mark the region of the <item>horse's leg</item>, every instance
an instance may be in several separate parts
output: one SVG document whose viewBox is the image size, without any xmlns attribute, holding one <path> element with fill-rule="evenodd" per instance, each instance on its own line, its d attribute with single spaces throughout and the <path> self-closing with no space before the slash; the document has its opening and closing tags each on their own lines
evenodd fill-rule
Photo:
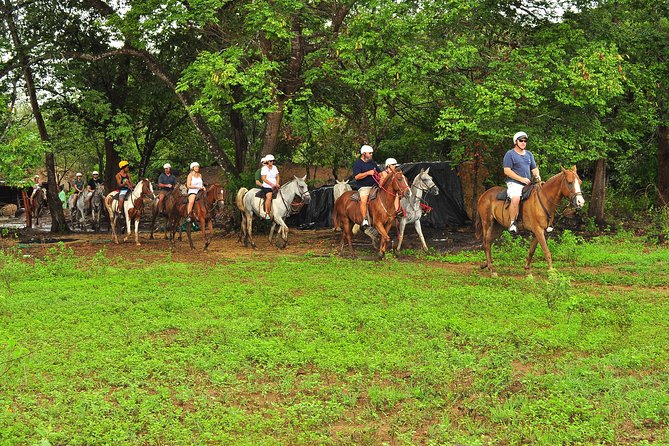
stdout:
<svg viewBox="0 0 669 446">
<path fill-rule="evenodd" d="M 283 217 L 278 214 L 280 213 L 275 213 L 274 216 L 274 221 L 276 221 L 279 226 L 277 237 L 280 235 L 280 236 L 282 240 L 282 246 L 280 246 L 281 249 L 285 248 L 287 244 L 288 228 L 286 224 L 283 220 Z"/>
<path fill-rule="evenodd" d="M 246 219 L 245 212 L 242 211 L 241 214 L 240 231 L 240 235 L 238 241 L 239 242 L 243 243 L 246 248 L 248 246 L 248 242 L 246 232 Z"/>
<path fill-rule="evenodd" d="M 400 219 L 398 234 L 398 244 L 396 250 L 398 252 L 400 251 L 401 245 L 403 241 L 404 233 L 405 228 L 407 221 L 406 217 Z"/>
<path fill-rule="evenodd" d="M 342 218 L 342 236 L 341 251 L 343 254 L 344 242 L 345 240 L 348 245 L 351 256 L 354 256 L 354 252 L 352 246 L 352 233 L 351 222 L 347 215 Z"/>
<path fill-rule="evenodd" d="M 208 241 L 207 246 L 210 244 L 213 239 L 214 234 L 213 223 L 213 219 L 210 218 L 207 222 L 207 224 L 209 232 L 208 237 Z"/>
<path fill-rule="evenodd" d="M 273 243 L 272 242 L 275 228 L 277 225 L 276 221 L 273 218 L 272 222 L 268 237 L 269 244 Z"/>
<path fill-rule="evenodd" d="M 253 215 L 248 211 L 246 211 L 246 221 L 247 227 L 246 229 L 247 233 L 246 235 L 253 249 L 256 249 L 256 246 L 253 240 L 252 233 L 252 223 Z"/>
<path fill-rule="evenodd" d="M 204 215 L 200 214 L 199 221 L 202 233 L 204 246 L 203 250 L 206 251 L 210 242 L 208 235 L 206 232 L 207 227 L 206 229 L 207 224 L 206 219 L 206 215 Z"/>
<path fill-rule="evenodd" d="M 416 231 L 418 234 L 424 251 L 428 251 L 428 248 L 424 238 L 424 236 L 422 232 L 422 227 L 420 221 L 420 217 L 414 224 Z"/>
<path fill-rule="evenodd" d="M 538 242 L 544 252 L 545 258 L 547 262 L 549 271 L 553 270 L 552 263 L 552 257 L 547 245 L 543 228 L 540 227 L 533 229 L 534 237 L 535 236 L 531 243 L 530 248 L 525 266 L 526 274 L 530 274 L 531 261 Z"/>
<path fill-rule="evenodd" d="M 155 225 L 157 219 L 158 213 L 155 206 L 153 208 L 152 214 L 152 218 L 150 228 L 150 235 L 149 239 L 152 240 L 154 239 L 154 235 Z"/>
<path fill-rule="evenodd" d="M 141 216 L 136 216 L 134 223 L 135 223 L 135 241 L 137 246 L 140 246 L 141 244 L 139 240 L 139 236 L 138 232 L 140 220 Z"/>
<path fill-rule="evenodd" d="M 126 235 L 124 239 L 124 243 L 125 242 L 129 239 L 132 232 L 132 228 L 130 219 L 129 214 L 129 208 L 126 208 L 124 203 L 124 205 L 123 210 L 125 218 L 126 230 Z"/>
<path fill-rule="evenodd" d="M 379 250 L 378 254 L 379 258 L 383 258 L 387 249 L 387 245 L 390 240 L 390 238 L 386 229 L 383 224 L 376 223 L 375 226 L 381 238 L 380 243 Z"/>
</svg>

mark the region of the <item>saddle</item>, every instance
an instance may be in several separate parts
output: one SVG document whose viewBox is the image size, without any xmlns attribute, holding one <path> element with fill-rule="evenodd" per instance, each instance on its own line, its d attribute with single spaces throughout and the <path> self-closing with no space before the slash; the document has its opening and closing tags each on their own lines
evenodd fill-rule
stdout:
<svg viewBox="0 0 669 446">
<path fill-rule="evenodd" d="M 264 194 L 261 188 L 255 195 L 255 197 L 260 198 L 264 198 L 265 196 L 265 192 Z M 278 194 L 273 193 L 272 198 L 272 200 L 275 200 L 277 198 Z"/>
<path fill-rule="evenodd" d="M 532 192 L 536 185 L 537 184 L 533 183 L 532 184 L 524 186 L 522 190 L 521 198 L 521 202 L 529 198 Z M 507 189 L 504 189 L 497 194 L 496 198 L 497 200 L 506 201 L 510 203 L 510 199 L 507 194 Z"/>
<path fill-rule="evenodd" d="M 369 196 L 368 201 L 372 201 L 372 200 L 376 199 L 379 190 L 378 186 L 374 186 L 371 190 Z M 360 196 L 358 191 L 354 191 L 350 198 L 351 201 L 356 201 L 356 202 L 360 201 Z"/>
<path fill-rule="evenodd" d="M 204 194 L 204 192 L 205 191 L 201 190 L 196 194 L 196 201 L 202 198 Z M 181 203 L 183 204 L 187 204 L 188 202 L 188 196 L 184 196 Z"/>
</svg>

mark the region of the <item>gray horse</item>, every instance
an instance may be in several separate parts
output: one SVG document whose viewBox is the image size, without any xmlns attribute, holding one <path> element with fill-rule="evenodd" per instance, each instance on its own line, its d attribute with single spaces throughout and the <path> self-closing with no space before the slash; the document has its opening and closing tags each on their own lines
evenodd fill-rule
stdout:
<svg viewBox="0 0 669 446">
<path fill-rule="evenodd" d="M 406 214 L 399 220 L 398 237 L 398 243 L 395 251 L 400 250 L 403 241 L 405 228 L 407 224 L 413 223 L 421 241 L 423 250 L 427 251 L 428 248 L 423 235 L 420 220 L 423 214 L 423 208 L 421 208 L 424 192 L 433 195 L 439 195 L 439 190 L 429 173 L 429 168 L 426 170 L 421 170 L 419 174 L 415 177 L 412 183 L 410 196 L 407 198 L 401 198 L 400 205 Z M 373 228 L 368 228 L 365 232 L 371 239 L 375 247 L 378 240 L 378 232 Z"/>
<path fill-rule="evenodd" d="M 103 184 L 97 184 L 95 191 L 93 191 L 90 203 L 91 205 L 91 217 L 93 226 L 96 232 L 100 230 L 100 223 L 101 215 L 103 208 L 104 204 L 103 202 L 104 198 L 105 188 Z"/>
<path fill-rule="evenodd" d="M 305 181 L 306 177 L 299 178 L 295 176 L 293 180 L 283 185 L 272 201 L 272 224 L 269 235 L 269 243 L 272 244 L 273 234 L 276 226 L 279 225 L 278 234 L 280 234 L 281 243 L 277 238 L 277 246 L 284 249 L 287 244 L 288 228 L 284 220 L 291 212 L 291 204 L 297 196 L 307 205 L 310 201 L 310 195 L 308 191 L 308 187 Z M 260 198 L 255 195 L 261 190 L 257 187 L 250 190 L 242 188 L 237 192 L 236 199 L 237 208 L 241 211 L 241 231 L 243 243 L 246 247 L 250 243 L 254 249 L 256 246 L 252 238 L 252 222 L 254 214 L 262 218 L 264 217 L 264 198 Z"/>
<path fill-rule="evenodd" d="M 342 181 L 336 180 L 336 183 L 333 188 L 334 198 L 334 202 L 338 201 L 337 200 L 344 192 L 352 190 L 352 187 L 348 184 L 348 180 L 344 181 Z"/>
<path fill-rule="evenodd" d="M 84 230 L 86 226 L 86 204 L 85 200 L 86 192 L 85 190 L 77 195 L 77 199 L 75 203 L 74 199 L 74 195 L 72 195 L 69 201 L 71 211 L 71 222 L 74 227 L 78 222 L 79 229 Z"/>
<path fill-rule="evenodd" d="M 435 195 L 439 195 L 439 190 L 429 173 L 429 168 L 426 170 L 422 170 L 414 179 L 412 183 L 410 197 L 401 199 L 400 204 L 405 212 L 405 216 L 400 219 L 399 228 L 397 251 L 400 250 L 404 235 L 405 226 L 410 223 L 413 223 L 421 241 L 423 249 L 426 251 L 428 250 L 422 231 L 420 220 L 423 214 L 423 209 L 421 205 L 424 193 Z"/>
</svg>

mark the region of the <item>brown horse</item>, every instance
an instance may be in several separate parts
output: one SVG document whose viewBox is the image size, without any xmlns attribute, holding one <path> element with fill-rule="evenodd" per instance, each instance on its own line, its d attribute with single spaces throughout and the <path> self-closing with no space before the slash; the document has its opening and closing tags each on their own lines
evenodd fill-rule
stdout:
<svg viewBox="0 0 669 446">
<path fill-rule="evenodd" d="M 378 192 L 375 199 L 368 201 L 368 210 L 373 226 L 378 232 L 381 238 L 378 255 L 380 259 L 384 256 L 390 239 L 388 233 L 395 218 L 396 211 L 394 205 L 395 196 L 407 197 L 410 193 L 410 188 L 405 177 L 401 171 L 397 170 L 392 174 L 388 175 L 379 186 Z M 340 196 L 335 203 L 333 221 L 335 229 L 342 229 L 340 251 L 343 252 L 345 242 L 347 242 L 352 255 L 352 224 L 361 224 L 363 219 L 360 210 L 360 202 L 351 200 L 351 196 L 357 192 L 348 190 Z"/>
<path fill-rule="evenodd" d="M 164 235 L 164 239 L 168 240 L 168 231 L 170 220 L 170 212 L 174 211 L 176 204 L 180 202 L 182 198 L 186 197 L 187 188 L 182 184 L 176 183 L 172 189 L 165 196 L 162 203 L 162 209 L 158 209 L 158 197 L 154 200 L 150 234 L 149 239 L 154 239 L 154 234 L 156 227 L 156 221 L 160 215 L 165 217 Z M 181 239 L 181 232 L 180 234 L 180 241 Z"/>
<path fill-rule="evenodd" d="M 200 192 L 197 197 L 192 209 L 192 218 L 198 221 L 202 232 L 204 244 L 204 251 L 207 251 L 213 237 L 213 214 L 217 206 L 222 207 L 224 203 L 224 189 L 220 184 L 214 183 L 206 188 L 205 192 Z M 187 201 L 184 197 L 173 204 L 171 196 L 176 196 L 177 192 L 173 191 L 166 199 L 171 201 L 164 204 L 166 209 L 171 227 L 171 237 L 172 243 L 174 246 L 174 235 L 182 220 L 187 217 Z M 187 223 L 187 235 L 191 249 L 195 249 L 191 235 L 191 224 Z M 205 231 L 208 227 L 209 234 Z"/>
<path fill-rule="evenodd" d="M 538 244 L 542 246 L 549 269 L 552 269 L 552 258 L 546 242 L 545 230 L 551 222 L 557 207 L 563 197 L 567 197 L 576 208 L 581 208 L 585 203 L 580 187 L 582 182 L 577 173 L 575 165 L 569 170 L 562 168 L 562 172 L 554 176 L 544 183 L 536 185 L 529 198 L 522 202 L 519 221 L 519 229 L 523 228 L 532 232 L 534 236 L 531 242 L 528 256 L 525 265 L 525 270 L 529 275 L 532 258 Z M 491 254 L 491 244 L 510 224 L 510 218 L 505 201 L 497 199 L 497 195 L 506 189 L 496 186 L 483 193 L 478 200 L 477 207 L 478 214 L 475 223 L 476 238 L 483 239 L 483 246 L 486 256 L 486 262 L 481 265 L 482 270 L 486 268 L 495 276 Z"/>
<path fill-rule="evenodd" d="M 40 188 L 34 195 L 32 205 L 30 209 L 31 215 L 31 221 L 34 226 L 39 226 L 39 218 L 47 206 L 45 194 L 44 189 Z"/>
</svg>

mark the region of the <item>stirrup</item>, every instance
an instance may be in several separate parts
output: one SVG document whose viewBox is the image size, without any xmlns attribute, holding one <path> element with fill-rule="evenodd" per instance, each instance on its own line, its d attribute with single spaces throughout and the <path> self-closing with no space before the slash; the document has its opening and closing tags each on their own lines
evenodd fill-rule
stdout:
<svg viewBox="0 0 669 446">
<path fill-rule="evenodd" d="M 546 229 L 546 232 L 549 233 L 553 232 L 554 228 L 553 227 L 549 225 Z"/>
</svg>

